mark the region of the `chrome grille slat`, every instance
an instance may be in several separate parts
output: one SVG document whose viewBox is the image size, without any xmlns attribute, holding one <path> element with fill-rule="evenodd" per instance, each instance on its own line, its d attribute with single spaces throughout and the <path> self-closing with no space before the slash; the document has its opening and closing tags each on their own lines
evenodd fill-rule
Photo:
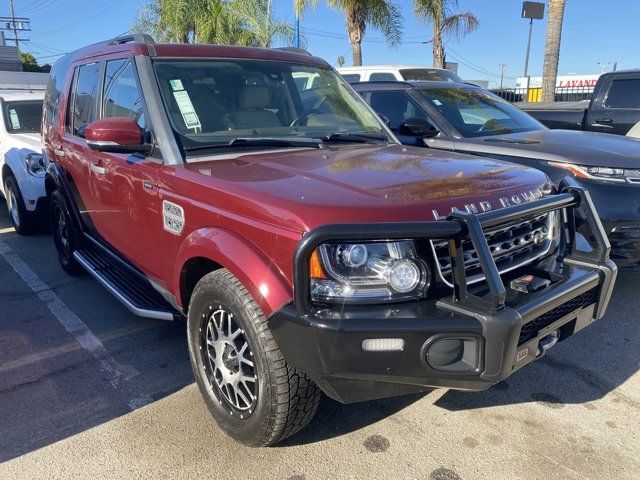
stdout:
<svg viewBox="0 0 640 480">
<path fill-rule="evenodd" d="M 555 211 L 543 215 L 494 228 L 485 232 L 485 238 L 498 268 L 501 273 L 508 271 L 519 266 L 530 262 L 548 253 L 553 242 L 551 236 L 555 219 Z M 448 249 L 448 241 L 431 241 L 433 251 L 437 259 L 436 263 L 442 280 L 451 286 L 451 260 Z M 476 283 L 484 279 L 480 269 L 479 260 L 471 242 L 468 240 L 463 242 L 463 248 L 468 284 Z"/>
</svg>

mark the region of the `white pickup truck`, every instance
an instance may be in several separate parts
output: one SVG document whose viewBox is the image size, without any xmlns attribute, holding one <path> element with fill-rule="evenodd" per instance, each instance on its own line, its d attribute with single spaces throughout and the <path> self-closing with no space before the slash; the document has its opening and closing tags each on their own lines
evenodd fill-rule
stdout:
<svg viewBox="0 0 640 480">
<path fill-rule="evenodd" d="M 44 185 L 45 164 L 43 159 L 40 133 L 44 91 L 24 91 L 0 90 L 0 171 L 1 177 L 0 192 L 5 198 L 11 221 L 18 234 L 26 234 L 34 232 L 47 216 L 46 195 Z"/>
</svg>

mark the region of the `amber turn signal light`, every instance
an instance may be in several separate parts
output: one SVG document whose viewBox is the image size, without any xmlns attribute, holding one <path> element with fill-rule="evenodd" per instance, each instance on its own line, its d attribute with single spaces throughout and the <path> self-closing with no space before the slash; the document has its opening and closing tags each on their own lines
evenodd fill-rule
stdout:
<svg viewBox="0 0 640 480">
<path fill-rule="evenodd" d="M 312 254 L 309 261 L 309 267 L 310 277 L 316 279 L 326 279 L 327 277 L 322 266 L 320 261 L 318 249 L 315 249 Z"/>
</svg>

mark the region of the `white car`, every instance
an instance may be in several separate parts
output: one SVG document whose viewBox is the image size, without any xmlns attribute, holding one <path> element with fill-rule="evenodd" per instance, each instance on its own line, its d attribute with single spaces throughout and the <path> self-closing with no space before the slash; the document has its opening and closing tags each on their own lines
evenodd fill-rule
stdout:
<svg viewBox="0 0 640 480">
<path fill-rule="evenodd" d="M 640 139 L 640 122 L 638 122 L 632 127 L 626 135 L 628 137 L 634 138 L 636 139 Z"/>
<path fill-rule="evenodd" d="M 385 65 L 373 65 L 375 66 L 353 67 L 344 67 L 336 69 L 346 81 L 350 83 L 373 81 L 447 81 L 463 83 L 462 79 L 452 71 L 448 70 L 429 67 L 417 66 Z"/>
<path fill-rule="evenodd" d="M 0 92 L 0 166 L 1 179 L 0 192 L 5 198 L 11 221 L 18 234 L 28 234 L 35 230 L 47 213 L 46 196 L 44 183 L 45 165 L 42 153 L 42 146 L 40 134 L 44 92 L 13 91 L 5 90 Z"/>
</svg>

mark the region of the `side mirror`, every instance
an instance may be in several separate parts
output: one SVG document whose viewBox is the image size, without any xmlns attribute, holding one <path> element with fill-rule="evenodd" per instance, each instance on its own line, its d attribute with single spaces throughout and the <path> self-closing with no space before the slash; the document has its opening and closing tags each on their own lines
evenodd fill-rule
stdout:
<svg viewBox="0 0 640 480">
<path fill-rule="evenodd" d="M 422 122 L 407 122 L 400 125 L 398 130 L 401 135 L 421 137 L 424 138 L 431 138 L 436 136 L 441 132 L 432 125 L 426 121 Z"/>
<path fill-rule="evenodd" d="M 87 125 L 84 133 L 88 146 L 92 149 L 97 151 L 117 153 L 146 153 L 151 151 L 152 146 L 144 143 L 143 136 L 143 131 L 133 119 L 126 117 L 111 117 L 97 120 Z"/>
</svg>

